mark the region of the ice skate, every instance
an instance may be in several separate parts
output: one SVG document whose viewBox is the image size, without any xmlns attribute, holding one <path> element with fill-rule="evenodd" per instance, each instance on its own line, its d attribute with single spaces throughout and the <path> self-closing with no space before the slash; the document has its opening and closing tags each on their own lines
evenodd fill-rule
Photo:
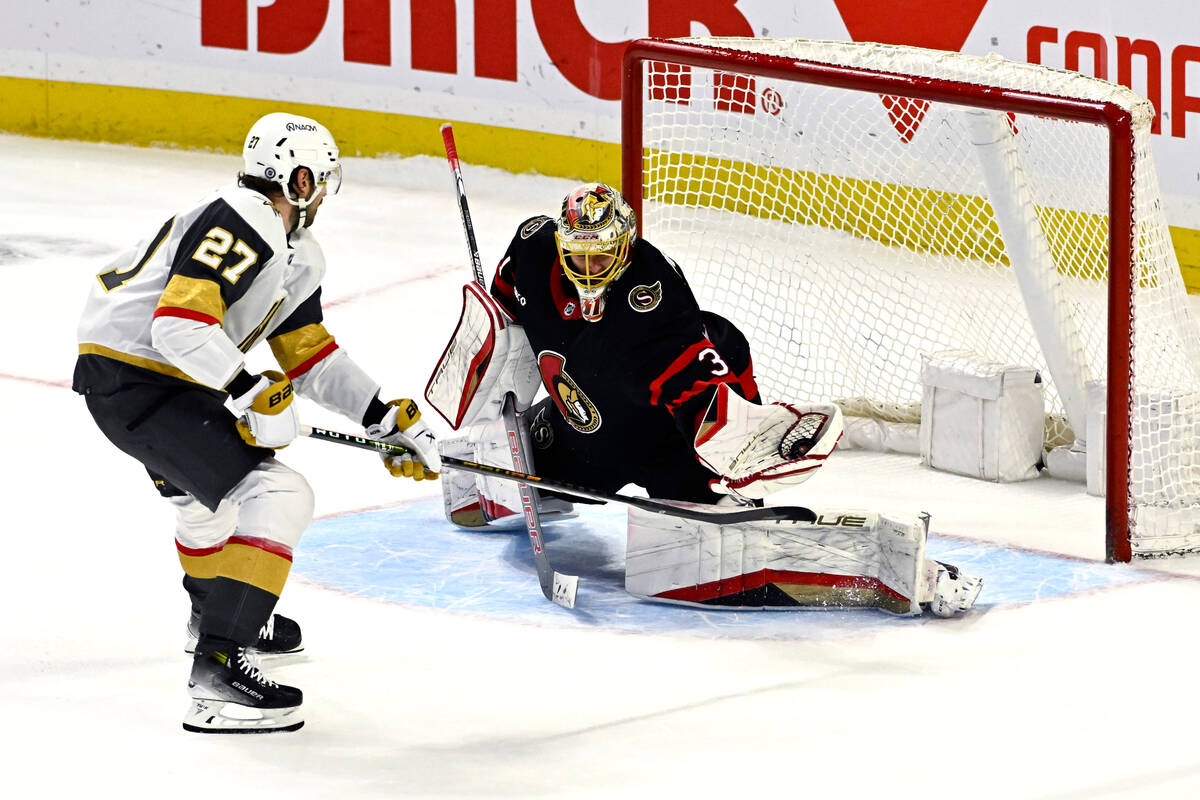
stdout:
<svg viewBox="0 0 1200 800">
<path fill-rule="evenodd" d="M 192 702 L 182 723 L 186 731 L 205 733 L 270 733 L 298 730 L 303 724 L 301 707 L 303 696 L 300 689 L 276 683 L 263 675 L 253 650 L 243 647 L 223 647 L 207 652 L 200 652 L 195 656 L 188 687 Z"/>
<path fill-rule="evenodd" d="M 972 608 L 982 588 L 982 578 L 963 574 L 957 567 L 937 561 L 926 562 L 927 578 L 932 587 L 928 602 L 923 602 L 922 606 L 938 617 L 952 617 L 964 613 Z"/>
<path fill-rule="evenodd" d="M 294 654 L 304 650 L 300 625 L 293 620 L 279 614 L 273 614 L 260 631 L 259 638 L 252 648 L 260 657 L 270 657 Z M 187 627 L 187 638 L 184 651 L 189 655 L 195 655 L 199 632 L 199 618 L 193 614 L 189 619 Z"/>
</svg>

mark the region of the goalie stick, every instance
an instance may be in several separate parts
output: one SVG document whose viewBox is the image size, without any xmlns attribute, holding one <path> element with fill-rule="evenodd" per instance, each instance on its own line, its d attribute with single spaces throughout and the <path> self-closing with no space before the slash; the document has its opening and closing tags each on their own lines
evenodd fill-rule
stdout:
<svg viewBox="0 0 1200 800">
<path fill-rule="evenodd" d="M 797 506 L 768 506 L 731 511 L 709 511 L 669 502 L 608 492 L 567 482 L 550 480 L 526 473 L 448 456 L 442 456 L 443 468 L 491 476 L 506 480 L 535 485 L 544 490 L 602 502 L 616 502 L 635 507 L 654 513 L 721 525 L 768 521 L 816 522 L 817 516 L 813 509 Z M 398 455 L 409 452 L 406 448 L 362 436 L 333 431 L 303 424 L 300 429 L 303 436 L 346 446 Z"/>
<path fill-rule="evenodd" d="M 534 562 L 543 593 L 550 601 L 567 608 L 573 608 L 577 591 L 578 577 L 556 572 L 551 566 L 542 535 L 542 526 L 536 502 L 528 482 L 518 482 L 518 488 Z M 462 224 L 476 283 L 486 292 L 487 287 L 465 192 L 465 187 L 451 123 L 440 126 L 447 157 L 453 175 Z M 527 459 L 525 455 L 529 449 L 527 437 L 519 423 L 515 396 L 510 393 L 505 397 L 502 413 L 514 467 L 523 472 Z"/>
<path fill-rule="evenodd" d="M 444 142 L 446 154 L 455 182 L 455 187 L 461 219 L 476 282 L 486 290 L 486 280 L 481 263 L 481 259 L 475 237 L 465 191 L 465 185 L 458 156 L 451 123 L 444 123 L 440 129 Z"/>
</svg>

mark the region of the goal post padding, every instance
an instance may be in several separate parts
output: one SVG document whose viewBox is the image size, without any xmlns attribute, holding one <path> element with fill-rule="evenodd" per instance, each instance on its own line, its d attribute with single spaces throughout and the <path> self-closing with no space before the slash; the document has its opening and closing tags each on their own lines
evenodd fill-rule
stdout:
<svg viewBox="0 0 1200 800">
<path fill-rule="evenodd" d="M 1170 243 L 1150 150 L 1151 103 L 1127 89 L 1080 74 L 988 57 L 879 44 L 748 38 L 691 38 L 635 41 L 627 50 L 622 108 L 623 190 L 638 212 L 643 234 L 681 261 L 702 304 L 737 321 L 754 346 L 757 377 L 767 399 L 840 402 L 844 411 L 907 421 L 920 412 L 920 357 L 944 350 L 967 350 L 997 361 L 1037 368 L 1047 379 L 1047 446 L 1082 442 L 1088 426 L 1086 383 L 1107 380 L 1105 451 L 1108 558 L 1200 549 L 1200 425 L 1200 340 Z"/>
</svg>

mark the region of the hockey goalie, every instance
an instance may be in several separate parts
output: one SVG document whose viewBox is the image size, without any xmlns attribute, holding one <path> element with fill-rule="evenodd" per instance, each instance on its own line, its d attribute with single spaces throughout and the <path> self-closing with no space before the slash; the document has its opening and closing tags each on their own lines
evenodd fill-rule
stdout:
<svg viewBox="0 0 1200 800">
<path fill-rule="evenodd" d="M 590 183 L 567 194 L 558 217 L 536 216 L 521 223 L 496 271 L 490 293 L 475 283 L 465 285 L 460 320 L 427 385 L 426 398 L 463 437 L 441 440 L 443 455 L 506 467 L 513 465 L 503 400 L 511 394 L 528 425 L 525 467 L 539 476 L 613 492 L 633 483 L 654 498 L 705 506 L 759 506 L 770 494 L 808 480 L 834 449 L 842 432 L 841 411 L 833 404 L 761 403 L 746 339 L 729 320 L 700 309 L 678 265 L 636 233 L 636 216 L 620 194 L 604 184 Z M 717 525 L 630 509 L 625 588 L 636 596 L 664 602 L 737 607 L 877 607 L 893 613 L 915 614 L 926 608 L 946 617 L 971 608 L 983 584 L 951 567 L 923 559 L 927 519 L 900 520 L 867 512 L 823 513 L 815 520 Z M 442 481 L 447 518 L 461 528 L 524 525 L 517 483 L 495 477 L 453 471 Z M 542 520 L 573 512 L 569 499 L 541 492 L 536 501 Z"/>
</svg>

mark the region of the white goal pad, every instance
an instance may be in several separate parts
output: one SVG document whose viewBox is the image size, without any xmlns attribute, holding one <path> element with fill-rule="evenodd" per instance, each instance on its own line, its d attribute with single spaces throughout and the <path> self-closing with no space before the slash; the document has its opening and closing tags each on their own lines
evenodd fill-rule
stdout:
<svg viewBox="0 0 1200 800">
<path fill-rule="evenodd" d="M 477 283 L 467 283 L 463 291 L 463 306 L 457 326 L 430 378 L 425 391 L 425 398 L 455 430 L 479 421 L 499 418 L 504 396 L 511 391 L 516 395 L 518 408 L 528 408 L 540 385 L 540 375 L 522 326 L 513 324 L 493 298 Z"/>
<path fill-rule="evenodd" d="M 653 601 L 708 607 L 802 609 L 870 607 L 901 615 L 921 614 L 921 601 L 926 599 L 924 556 L 928 517 L 893 517 L 865 511 L 829 510 L 818 513 L 816 522 L 772 521 L 725 526 L 682 519 L 633 508 L 629 509 L 626 563 L 626 590 L 633 595 Z"/>
</svg>

